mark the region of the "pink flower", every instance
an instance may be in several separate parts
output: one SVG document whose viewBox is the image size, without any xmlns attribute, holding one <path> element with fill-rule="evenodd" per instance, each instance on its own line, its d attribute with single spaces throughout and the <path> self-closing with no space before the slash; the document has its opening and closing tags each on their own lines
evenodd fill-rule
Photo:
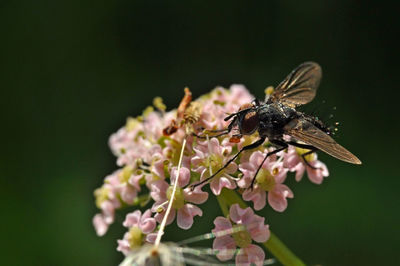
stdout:
<svg viewBox="0 0 400 266">
<path fill-rule="evenodd" d="M 300 181 L 306 169 L 310 181 L 316 184 L 322 184 L 323 178 L 329 176 L 329 172 L 325 164 L 318 160 L 316 153 L 311 154 L 305 157 L 309 164 L 315 168 L 315 169 L 307 165 L 301 157 L 301 153 L 302 154 L 308 151 L 308 150 L 296 148 L 292 146 L 289 146 L 288 151 L 284 156 L 284 165 L 292 172 L 296 172 L 295 177 L 296 181 Z"/>
<path fill-rule="evenodd" d="M 120 190 L 120 186 L 119 175 L 120 171 L 115 171 L 114 173 L 106 177 L 103 186 L 95 190 L 94 194 L 96 199 L 96 206 L 101 210 L 101 214 L 96 214 L 93 219 L 93 224 L 95 228 L 97 235 L 102 236 L 107 232 L 108 228 L 114 221 L 114 216 L 115 210 L 121 207 L 121 203 L 118 197 Z"/>
<path fill-rule="evenodd" d="M 117 180 L 113 180 L 116 194 L 119 195 L 122 201 L 128 204 L 133 204 L 134 200 L 137 196 L 137 193 L 141 191 L 140 184 L 139 185 L 140 177 L 141 176 L 134 175 L 137 171 L 136 167 L 132 167 L 128 165 L 121 170 L 117 171 L 118 177 L 118 182 Z"/>
<path fill-rule="evenodd" d="M 110 148 L 114 155 L 118 157 L 117 164 L 121 166 L 126 164 L 130 161 L 131 161 L 127 155 L 127 151 L 133 150 L 134 140 L 141 129 L 141 124 L 137 122 L 137 124 L 134 129 L 128 130 L 127 127 L 123 127 L 119 129 L 116 133 L 112 134 L 109 139 L 109 144 Z"/>
<path fill-rule="evenodd" d="M 248 90 L 242 85 L 238 84 L 234 84 L 230 86 L 229 93 L 227 97 L 227 103 L 226 108 L 230 108 L 231 109 L 227 111 L 229 112 L 235 112 L 244 104 L 250 103 L 250 102 L 254 100 L 254 96 L 250 94 Z"/>
<path fill-rule="evenodd" d="M 221 129 L 226 128 L 226 127 L 229 123 L 224 121 L 224 119 L 227 115 L 226 108 L 223 106 L 219 104 L 215 104 L 215 101 L 208 101 L 203 103 L 203 109 L 208 111 L 202 113 L 200 117 L 200 122 L 202 126 L 203 127 L 209 130 L 214 129 Z"/>
<path fill-rule="evenodd" d="M 93 218 L 92 222 L 98 236 L 102 236 L 107 232 L 109 225 L 109 223 L 107 223 L 105 218 L 103 214 L 97 213 Z"/>
<path fill-rule="evenodd" d="M 242 195 L 244 200 L 249 201 L 253 201 L 255 210 L 259 210 L 265 207 L 266 203 L 266 192 L 268 192 L 268 203 L 275 211 L 283 212 L 287 207 L 287 198 L 293 198 L 293 193 L 290 188 L 283 184 L 286 178 L 287 169 L 283 167 L 283 163 L 272 159 L 273 158 L 268 157 L 262 166 L 256 177 L 256 180 L 253 189 L 249 189 L 252 180 L 258 168 L 265 157 L 265 153 L 258 151 L 252 153 L 248 161 L 242 162 L 239 166 L 240 171 L 243 173 L 243 178 L 238 183 L 239 186 L 246 189 Z"/>
<path fill-rule="evenodd" d="M 165 161 L 169 161 L 169 166 L 175 166 L 178 164 L 181 151 L 181 142 L 179 142 L 174 138 L 168 137 L 170 138 L 165 139 L 164 142 L 165 146 L 162 151 Z M 192 145 L 193 139 L 190 135 L 186 137 L 187 141 L 186 146 L 182 163 L 182 166 L 187 168 L 190 169 L 190 162 L 192 151 Z M 178 132 L 174 133 L 173 136 L 176 136 L 176 133 L 181 132 L 182 132 L 182 130 L 178 130 Z"/>
<path fill-rule="evenodd" d="M 149 210 L 145 211 L 142 216 L 140 209 L 128 214 L 123 224 L 125 227 L 129 228 L 129 232 L 125 233 L 123 240 L 118 240 L 118 245 L 117 250 L 123 252 L 125 255 L 133 249 L 142 246 L 143 243 L 147 242 L 151 243 L 155 235 L 150 233 L 152 233 L 156 227 L 156 223 L 155 219 L 151 217 L 151 211 Z"/>
<path fill-rule="evenodd" d="M 151 217 L 151 210 L 146 210 L 141 216 L 141 211 L 139 210 L 134 211 L 134 212 L 127 214 L 125 221 L 123 222 L 123 226 L 129 228 L 133 226 L 137 226 L 141 229 L 143 233 L 147 234 L 151 232 L 155 229 L 156 225 L 156 223 L 155 219 Z"/>
<path fill-rule="evenodd" d="M 212 231 L 216 236 L 212 247 L 218 251 L 217 257 L 222 261 L 226 261 L 234 257 L 236 247 L 240 248 L 235 262 L 239 265 L 249 265 L 253 263 L 257 265 L 263 265 L 265 255 L 262 249 L 256 245 L 252 244 L 252 240 L 261 243 L 265 242 L 269 239 L 270 233 L 268 225 L 264 225 L 265 218 L 255 215 L 251 208 L 241 209 L 238 204 L 235 204 L 230 207 L 229 220 L 224 217 L 217 217 L 214 221 L 215 227 Z"/>
<path fill-rule="evenodd" d="M 197 146 L 193 147 L 195 154 L 191 161 L 193 165 L 193 170 L 196 172 L 201 174 L 200 180 L 203 180 L 210 176 L 210 167 L 213 173 L 215 173 L 224 166 L 229 159 L 229 154 L 231 153 L 232 149 L 231 145 L 220 145 L 218 138 L 212 138 L 209 142 L 205 141 L 203 142 L 199 142 Z M 236 163 L 232 162 L 224 169 L 212 179 L 210 183 L 210 187 L 212 191 L 215 195 L 219 195 L 223 187 L 230 189 L 235 189 L 236 187 L 235 178 L 231 175 L 236 172 L 237 168 Z"/>
<path fill-rule="evenodd" d="M 243 104 L 251 102 L 254 98 L 247 90 L 243 85 L 232 85 L 229 90 L 227 90 L 221 87 L 217 87 L 208 95 L 211 97 L 204 100 L 200 98 L 199 100 L 203 105 L 203 110 L 207 110 L 202 113 L 200 119 L 200 123 L 204 128 L 209 129 L 220 129 L 225 128 L 230 123 L 223 120 L 230 113 L 236 112 L 239 108 Z"/>
<path fill-rule="evenodd" d="M 265 258 L 265 254 L 262 248 L 257 245 L 251 244 L 245 248 L 242 248 L 239 252 L 236 257 L 236 265 L 245 266 L 249 266 L 253 263 L 257 265 L 263 265 L 264 260 Z"/>
<path fill-rule="evenodd" d="M 190 173 L 189 169 L 182 167 L 180 170 L 179 180 L 171 211 L 167 219 L 167 224 L 171 224 L 177 214 L 177 223 L 180 228 L 187 230 L 192 226 L 194 216 L 202 216 L 202 212 L 200 208 L 193 204 L 202 204 L 208 199 L 208 193 L 201 191 L 200 186 L 193 191 L 189 188 L 184 189 L 184 187 L 188 185 L 190 178 Z M 155 218 L 160 224 L 164 216 L 169 201 L 172 195 L 173 185 L 168 185 L 168 183 L 163 180 L 158 180 L 151 184 L 151 196 L 155 201 L 152 208 L 152 212 L 156 212 Z M 175 182 L 177 174 L 177 168 L 173 167 L 171 171 L 171 184 Z"/>
<path fill-rule="evenodd" d="M 102 236 L 107 232 L 109 225 L 111 225 L 114 221 L 114 215 L 116 207 L 112 203 L 111 201 L 106 200 L 101 203 L 100 207 L 102 211 L 103 212 L 95 215 L 92 221 L 98 236 Z"/>
</svg>

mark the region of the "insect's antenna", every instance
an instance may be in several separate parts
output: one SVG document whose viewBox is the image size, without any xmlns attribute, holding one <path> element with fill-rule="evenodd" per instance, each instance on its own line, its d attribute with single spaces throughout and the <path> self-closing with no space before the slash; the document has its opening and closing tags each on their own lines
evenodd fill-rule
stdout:
<svg viewBox="0 0 400 266">
<path fill-rule="evenodd" d="M 237 113 L 233 113 L 224 118 L 224 121 L 228 121 L 229 120 L 234 116 L 238 115 L 239 113 L 238 111 Z"/>
<path fill-rule="evenodd" d="M 163 219 L 161 223 L 160 228 L 157 234 L 157 237 L 154 244 L 154 249 L 158 248 L 159 245 L 166 225 L 167 219 L 171 210 L 172 206 L 174 200 L 178 182 L 179 180 L 180 173 L 180 169 L 182 164 L 183 155 L 186 144 L 186 138 L 184 138 L 182 145 L 177 171 L 177 175 L 174 184 L 169 203 Z"/>
<path fill-rule="evenodd" d="M 246 108 L 235 113 L 233 113 L 224 118 L 224 121 L 228 121 L 229 120 L 234 116 L 236 116 L 246 112 L 252 109 L 254 109 L 254 107 L 248 107 L 250 108 Z"/>
</svg>

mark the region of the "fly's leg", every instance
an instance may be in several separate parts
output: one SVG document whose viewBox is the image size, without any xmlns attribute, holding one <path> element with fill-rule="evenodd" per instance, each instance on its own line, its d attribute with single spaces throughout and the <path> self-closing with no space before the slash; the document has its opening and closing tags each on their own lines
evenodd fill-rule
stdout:
<svg viewBox="0 0 400 266">
<path fill-rule="evenodd" d="M 254 185 L 257 175 L 261 168 L 264 163 L 268 157 L 281 151 L 286 149 L 288 146 L 288 144 L 282 141 L 274 140 L 270 140 L 271 143 L 281 147 L 276 149 L 276 150 L 269 152 L 268 152 L 259 166 L 256 172 L 253 177 L 252 181 L 249 187 L 252 191 L 254 186 Z"/>
<path fill-rule="evenodd" d="M 316 152 L 318 149 L 311 145 L 303 144 L 292 141 L 290 141 L 289 144 L 293 146 L 305 149 L 309 149 L 309 151 L 304 153 L 300 155 L 306 165 L 311 168 L 315 170 L 322 169 L 319 167 L 315 167 L 313 166 L 307 161 L 306 156 Z"/>
<path fill-rule="evenodd" d="M 239 150 L 239 152 L 229 160 L 228 160 L 226 164 L 217 171 L 214 174 L 198 183 L 191 185 L 191 189 L 194 190 L 194 188 L 207 182 L 213 178 L 229 165 L 232 162 L 240 155 L 243 151 L 253 149 L 258 147 L 264 143 L 265 139 L 266 138 L 262 137 L 261 138 L 253 143 L 246 146 Z"/>
<path fill-rule="evenodd" d="M 306 156 L 315 152 L 317 151 L 315 150 L 311 150 L 305 153 L 301 154 L 301 156 L 306 165 L 311 168 L 315 170 L 319 170 L 318 169 L 322 170 L 322 168 L 320 167 L 316 167 L 311 165 L 306 158 Z"/>
<path fill-rule="evenodd" d="M 217 130 L 209 131 L 207 132 L 214 133 L 223 132 L 221 133 L 220 133 L 216 135 L 210 136 L 211 137 L 219 137 L 224 135 L 229 134 L 230 131 L 228 129 L 225 129 L 221 130 Z M 202 139 L 207 139 L 207 136 L 204 136 L 198 135 L 194 133 L 193 132 L 193 136 L 197 136 L 195 137 Z"/>
</svg>

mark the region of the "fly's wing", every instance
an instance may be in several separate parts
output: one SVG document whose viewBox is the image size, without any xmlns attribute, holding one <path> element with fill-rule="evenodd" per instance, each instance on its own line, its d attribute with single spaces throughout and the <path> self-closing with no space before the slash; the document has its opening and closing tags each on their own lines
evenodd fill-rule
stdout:
<svg viewBox="0 0 400 266">
<path fill-rule="evenodd" d="M 293 70 L 276 88 L 273 93 L 268 100 L 268 103 L 279 102 L 294 108 L 294 107 L 305 104 L 313 100 L 316 94 L 317 87 L 318 87 L 322 76 L 322 72 L 321 68 L 317 63 L 313 62 L 305 62 Z"/>
<path fill-rule="evenodd" d="M 315 126 L 310 122 L 298 119 L 295 119 L 288 124 L 285 128 L 287 134 L 291 136 L 300 141 L 302 141 L 317 148 L 338 159 L 349 163 L 356 164 L 361 164 L 361 161 L 354 155 L 346 149 L 337 143 L 327 134 Z"/>
</svg>

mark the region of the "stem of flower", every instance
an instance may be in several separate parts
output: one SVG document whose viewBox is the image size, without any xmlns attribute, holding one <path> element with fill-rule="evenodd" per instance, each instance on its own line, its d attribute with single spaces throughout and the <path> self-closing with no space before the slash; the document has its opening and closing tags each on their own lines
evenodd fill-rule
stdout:
<svg viewBox="0 0 400 266">
<path fill-rule="evenodd" d="M 291 266 L 304 266 L 305 264 L 282 242 L 279 239 L 276 235 L 271 232 L 270 237 L 267 242 L 262 244 L 266 247 L 278 261 L 284 265 Z M 241 208 L 247 208 L 248 206 L 237 193 L 233 190 L 229 190 L 224 188 L 221 193 L 217 198 L 222 211 L 226 217 L 229 213 L 229 206 L 233 204 L 238 203 Z"/>
<path fill-rule="evenodd" d="M 220 207 L 225 217 L 227 217 L 229 214 L 228 204 L 225 201 L 224 197 L 220 196 L 218 196 L 217 199 Z"/>
</svg>

